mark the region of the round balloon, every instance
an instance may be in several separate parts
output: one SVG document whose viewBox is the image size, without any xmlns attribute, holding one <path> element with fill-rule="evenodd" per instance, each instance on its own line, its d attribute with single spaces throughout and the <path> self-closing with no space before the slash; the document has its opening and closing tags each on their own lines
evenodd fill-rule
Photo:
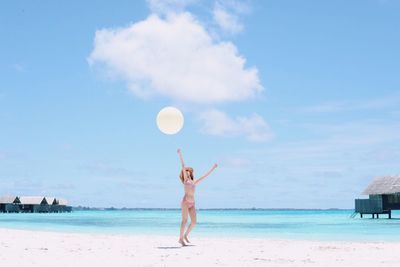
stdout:
<svg viewBox="0 0 400 267">
<path fill-rule="evenodd" d="M 165 134 L 169 134 L 170 135 L 178 133 L 182 128 L 184 123 L 184 118 L 182 112 L 178 109 L 174 107 L 169 106 L 164 108 L 158 113 L 156 121 L 158 126 L 159 130 Z"/>
</svg>

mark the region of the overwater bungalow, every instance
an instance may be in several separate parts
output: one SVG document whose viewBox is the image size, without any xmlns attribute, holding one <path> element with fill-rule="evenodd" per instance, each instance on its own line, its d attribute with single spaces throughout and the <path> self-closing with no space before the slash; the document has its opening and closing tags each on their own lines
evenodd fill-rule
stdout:
<svg viewBox="0 0 400 267">
<path fill-rule="evenodd" d="M 55 213 L 62 212 L 71 212 L 73 208 L 67 205 L 68 204 L 67 200 L 66 200 L 62 198 L 48 198 L 47 197 L 49 205 L 51 203 L 49 206 L 49 212 L 57 212 Z M 50 200 L 51 202 L 49 202 Z"/>
<path fill-rule="evenodd" d="M 369 195 L 369 199 L 355 199 L 355 214 L 359 213 L 362 219 L 364 214 L 371 214 L 373 218 L 379 218 L 379 214 L 388 214 L 388 218 L 390 219 L 392 210 L 400 210 L 400 176 L 398 175 L 396 176 L 383 176 L 375 178 L 367 187 L 363 192 L 364 195 Z"/>
<path fill-rule="evenodd" d="M 22 196 L 21 198 L 20 196 L 21 206 L 21 211 L 24 212 L 49 212 L 49 206 L 47 201 L 45 197 L 35 196 Z"/>
<path fill-rule="evenodd" d="M 50 213 L 68 212 L 72 212 L 72 207 L 67 205 L 68 203 L 66 199 L 60 198 L 51 197 L 33 196 L 5 196 L 0 198 L 0 212 L 6 213 L 13 212 L 36 213 L 45 213 L 52 212 Z"/>
<path fill-rule="evenodd" d="M 0 212 L 6 213 L 15 212 L 19 212 L 19 208 L 20 200 L 17 196 L 2 196 L 4 197 L 0 197 Z"/>
</svg>

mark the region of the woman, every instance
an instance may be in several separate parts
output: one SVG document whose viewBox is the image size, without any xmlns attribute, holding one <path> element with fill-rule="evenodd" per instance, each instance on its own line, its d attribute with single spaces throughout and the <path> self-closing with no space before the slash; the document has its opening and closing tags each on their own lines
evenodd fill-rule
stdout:
<svg viewBox="0 0 400 267">
<path fill-rule="evenodd" d="M 209 175 L 216 169 L 218 165 L 214 164 L 213 166 L 206 174 L 195 180 L 193 174 L 194 172 L 192 167 L 186 167 L 183 158 L 180 148 L 177 152 L 178 152 L 182 166 L 182 171 L 181 169 L 180 177 L 181 181 L 184 185 L 185 194 L 181 203 L 182 215 L 182 221 L 180 229 L 180 235 L 179 242 L 182 246 L 186 246 L 186 242 L 190 243 L 188 239 L 188 235 L 196 224 L 196 217 L 195 202 L 194 198 L 195 190 L 196 185 Z M 187 223 L 188 214 L 190 216 L 191 222 L 186 232 L 184 231 Z"/>
</svg>

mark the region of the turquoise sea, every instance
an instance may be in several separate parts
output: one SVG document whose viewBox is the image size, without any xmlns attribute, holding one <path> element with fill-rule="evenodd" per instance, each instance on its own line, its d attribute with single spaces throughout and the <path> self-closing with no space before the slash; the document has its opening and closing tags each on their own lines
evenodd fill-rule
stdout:
<svg viewBox="0 0 400 267">
<path fill-rule="evenodd" d="M 361 218 L 350 218 L 353 210 L 222 210 L 198 210 L 198 223 L 192 234 L 194 236 L 220 236 L 253 237 L 287 239 L 370 241 L 400 241 L 400 213 L 393 213 L 394 219 L 389 220 L 384 214 L 381 219 Z M 130 234 L 155 234 L 178 235 L 180 223 L 180 210 L 128 210 L 124 211 L 116 210 L 114 211 L 75 211 L 71 213 L 53 214 L 0 214 L 0 228 L 6 228 L 71 232 Z"/>
</svg>

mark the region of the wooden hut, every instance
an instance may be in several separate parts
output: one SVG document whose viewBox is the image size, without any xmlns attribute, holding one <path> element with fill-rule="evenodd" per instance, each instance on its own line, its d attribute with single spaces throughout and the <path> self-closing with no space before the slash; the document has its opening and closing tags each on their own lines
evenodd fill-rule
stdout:
<svg viewBox="0 0 400 267">
<path fill-rule="evenodd" d="M 360 213 L 361 219 L 364 214 L 372 214 L 372 218 L 379 218 L 379 214 L 388 214 L 388 218 L 391 218 L 391 210 L 400 210 L 400 175 L 396 176 L 383 176 L 375 178 L 367 187 L 362 193 L 366 195 L 370 195 L 368 199 L 355 199 L 355 212 Z"/>
<path fill-rule="evenodd" d="M 45 197 L 33 196 L 24 196 L 19 198 L 21 203 L 20 208 L 22 212 L 49 212 L 48 204 L 46 199 Z"/>
<path fill-rule="evenodd" d="M 3 196 L 5 197 L 0 197 L 0 212 L 6 213 L 13 212 L 19 212 L 19 208 L 20 200 L 17 196 Z"/>
<path fill-rule="evenodd" d="M 62 212 L 72 212 L 72 207 L 67 205 L 67 200 L 62 198 L 48 197 L 34 196 L 30 196 L 12 197 L 6 196 L 4 197 L 0 197 L 0 212 L 20 212 L 33 213 L 40 212 L 38 213 L 57 212 L 55 213 Z"/>
<path fill-rule="evenodd" d="M 57 213 L 62 212 L 69 212 L 71 211 L 71 207 L 67 206 L 67 202 L 66 200 L 62 198 L 46 197 L 47 202 L 49 205 L 49 212 Z"/>
</svg>

